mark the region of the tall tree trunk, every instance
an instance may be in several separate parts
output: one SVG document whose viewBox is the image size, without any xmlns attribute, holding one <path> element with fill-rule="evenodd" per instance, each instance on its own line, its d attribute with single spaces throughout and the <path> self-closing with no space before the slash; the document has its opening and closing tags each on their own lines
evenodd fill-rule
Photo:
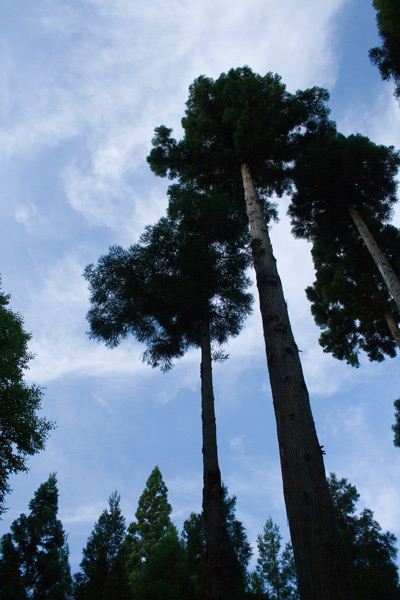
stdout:
<svg viewBox="0 0 400 600">
<path fill-rule="evenodd" d="M 227 534 L 223 504 L 223 495 L 218 458 L 212 375 L 211 345 L 210 341 L 209 320 L 204 318 L 202 326 L 201 347 L 201 380 L 203 451 L 203 511 L 205 526 L 206 552 L 206 600 L 231 600 L 229 571 Z"/>
<path fill-rule="evenodd" d="M 279 275 L 261 205 L 248 165 L 244 163 L 241 168 L 246 203 L 253 246 L 253 257 L 259 295 L 269 373 L 276 419 L 285 502 L 294 553 L 300 596 L 302 600 L 351 600 L 354 596 L 346 562 L 339 540 L 332 503 L 326 479 L 321 448 L 317 436 L 298 352 L 293 336 Z"/>
<path fill-rule="evenodd" d="M 348 210 L 358 231 L 367 247 L 372 257 L 380 272 L 382 277 L 399 309 L 400 309 L 400 282 L 383 253 L 379 247 L 358 211 L 354 206 L 348 206 Z"/>
<path fill-rule="evenodd" d="M 391 312 L 387 311 L 384 314 L 385 319 L 393 337 L 396 342 L 397 345 L 400 349 L 400 330 L 396 320 L 394 318 Z"/>
</svg>

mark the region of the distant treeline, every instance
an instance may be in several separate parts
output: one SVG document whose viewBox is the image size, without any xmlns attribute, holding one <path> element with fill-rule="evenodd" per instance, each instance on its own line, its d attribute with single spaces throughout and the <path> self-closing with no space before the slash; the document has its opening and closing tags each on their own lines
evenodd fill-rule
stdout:
<svg viewBox="0 0 400 600">
<path fill-rule="evenodd" d="M 109 496 L 108 505 L 96 523 L 84 549 L 79 572 L 71 576 L 67 538 L 61 522 L 58 518 L 58 493 L 56 475 L 51 473 L 48 480 L 39 487 L 29 505 L 30 513 L 22 515 L 11 524 L 11 532 L 2 537 L 0 564 L 0 600 L 202 600 L 206 596 L 204 515 L 192 513 L 184 523 L 181 536 L 171 520 L 172 509 L 160 470 L 156 465 L 139 500 L 134 522 L 127 527 L 120 508 L 120 496 L 116 491 Z M 339 479 L 332 473 L 328 480 L 339 528 L 352 574 L 357 600 L 393 600 L 400 597 L 400 592 L 396 559 L 396 538 L 392 533 L 383 531 L 368 508 L 357 514 L 356 507 L 359 497 L 357 489 L 345 479 Z M 236 498 L 224 487 L 225 522 L 230 544 L 228 557 L 232 600 L 294 600 L 299 599 L 292 548 L 289 542 L 283 546 L 279 528 L 269 517 L 257 538 L 258 556 L 255 570 L 249 571 L 249 562 L 253 552 L 242 523 L 235 518 Z"/>
</svg>

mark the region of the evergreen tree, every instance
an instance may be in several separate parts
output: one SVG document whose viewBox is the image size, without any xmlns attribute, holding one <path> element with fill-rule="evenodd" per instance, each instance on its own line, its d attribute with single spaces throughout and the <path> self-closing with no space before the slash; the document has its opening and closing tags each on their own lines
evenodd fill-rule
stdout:
<svg viewBox="0 0 400 600">
<path fill-rule="evenodd" d="M 367 600 L 378 598 L 382 600 L 395 600 L 400 597 L 400 591 L 396 557 L 397 553 L 395 536 L 389 532 L 382 532 L 380 525 L 374 520 L 372 511 L 366 508 L 357 516 L 356 511 L 356 505 L 359 499 L 359 495 L 356 488 L 345 479 L 338 479 L 335 474 L 330 474 L 328 481 L 334 504 L 336 515 L 348 562 L 351 566 L 356 600 Z"/>
<path fill-rule="evenodd" d="M 223 485 L 224 514 L 229 541 L 229 551 L 230 573 L 232 582 L 231 589 L 231 600 L 240 600 L 247 597 L 248 578 L 247 569 L 252 552 L 243 524 L 237 520 L 235 514 L 236 496 L 229 497 L 227 487 Z M 184 523 L 183 536 L 190 574 L 193 584 L 193 598 L 199 600 L 205 597 L 206 570 L 205 565 L 205 536 L 204 517 L 203 513 L 198 514 L 192 513 Z"/>
<path fill-rule="evenodd" d="M 2 554 L 0 566 L 0 598 L 29 598 L 33 600 L 65 600 L 70 597 L 71 578 L 68 557 L 69 552 L 65 534 L 60 520 L 57 519 L 58 503 L 58 495 L 56 475 L 52 473 L 47 481 L 39 487 L 29 505 L 30 515 L 23 514 L 11 524 L 11 534 L 2 537 Z M 16 581 L 19 571 L 19 584 L 12 590 L 10 581 Z"/>
<path fill-rule="evenodd" d="M 4 497 L 11 490 L 8 483 L 9 475 L 21 471 L 27 471 L 26 458 L 42 450 L 50 431 L 55 425 L 38 415 L 43 394 L 42 389 L 35 385 L 28 386 L 24 380 L 24 373 L 33 356 L 28 350 L 28 343 L 32 336 L 23 330 L 23 320 L 21 315 L 12 311 L 9 307 L 9 296 L 0 291 L 0 516 L 4 509 Z"/>
<path fill-rule="evenodd" d="M 239 202 L 246 208 L 252 241 L 252 251 L 258 286 L 267 358 L 278 432 L 285 500 L 302 598 L 309 600 L 352 598 L 352 591 L 341 551 L 324 469 L 321 447 L 318 441 L 298 352 L 292 333 L 281 283 L 277 270 L 265 217 L 270 215 L 270 198 L 273 193 L 281 194 L 290 184 L 290 168 L 303 134 L 332 129 L 325 104 L 327 92 L 318 88 L 289 94 L 278 76 L 270 73 L 261 78 L 245 66 L 222 75 L 215 81 L 202 75 L 191 85 L 185 116 L 182 121 L 185 136 L 179 143 L 171 137 L 172 130 L 164 126 L 158 127 L 153 142 L 154 147 L 148 158 L 152 170 L 157 174 L 207 189 L 229 184 Z"/>
<path fill-rule="evenodd" d="M 318 238 L 314 241 L 312 252 L 316 274 L 316 281 L 306 289 L 307 298 L 312 302 L 311 310 L 316 323 L 323 329 L 319 342 L 326 352 L 331 352 L 337 359 L 344 360 L 354 366 L 359 366 L 359 351 L 365 351 L 370 360 L 383 361 L 385 354 L 393 358 L 396 354 L 396 347 L 400 346 L 400 331 L 398 325 L 400 321 L 400 313 L 362 241 L 356 237 L 343 241 L 336 240 L 329 244 L 321 243 Z M 386 224 L 375 236 L 394 268 L 395 274 L 400 274 L 400 233 L 397 228 Z"/>
<path fill-rule="evenodd" d="M 122 600 L 130 598 L 130 593 L 125 566 L 126 557 L 122 548 L 125 535 L 125 521 L 120 508 L 120 495 L 115 491 L 109 498 L 109 507 L 102 512 L 88 540 L 86 547 L 83 551 L 83 556 L 80 566 L 82 571 L 74 576 L 74 597 L 78 600 Z"/>
<path fill-rule="evenodd" d="M 379 69 L 383 80 L 388 80 L 392 79 L 395 85 L 395 90 L 394 94 L 399 101 L 400 99 L 400 7 L 397 0 L 373 0 L 373 5 L 377 11 L 377 20 L 378 28 L 382 43 L 381 47 L 375 47 L 368 52 L 371 60 Z"/>
<path fill-rule="evenodd" d="M 257 536 L 257 545 L 259 553 L 256 570 L 253 576 L 253 588 L 255 597 L 266 598 L 269 600 L 296 600 L 299 598 L 297 588 L 297 580 L 295 572 L 293 553 L 291 545 L 288 542 L 282 552 L 281 547 L 282 537 L 280 533 L 279 528 L 269 517 L 264 526 L 263 534 Z"/>
<path fill-rule="evenodd" d="M 221 478 L 218 460 L 212 372 L 212 343 L 223 344 L 230 336 L 238 334 L 245 318 L 250 312 L 251 296 L 245 291 L 249 283 L 245 273 L 250 258 L 246 249 L 247 235 L 243 227 L 243 214 L 238 212 L 235 200 L 228 192 L 220 189 L 204 191 L 190 185 L 170 187 L 169 215 L 152 227 L 148 227 L 138 243 L 126 251 L 120 248 L 111 248 L 108 256 L 100 258 L 97 268 L 90 264 L 84 274 L 90 284 L 92 307 L 88 314 L 92 337 L 104 341 L 111 346 L 115 346 L 130 333 L 148 346 L 143 358 L 153 366 L 170 369 L 173 359 L 183 356 L 187 349 L 193 346 L 201 348 L 201 381 L 203 456 L 203 509 L 205 517 L 208 597 L 215 599 L 229 596 L 230 580 L 228 569 L 227 538 L 223 510 Z"/>
<path fill-rule="evenodd" d="M 292 218 L 293 230 L 294 235 L 329 247 L 338 243 L 349 246 L 354 235 L 358 235 L 364 242 L 377 266 L 395 302 L 400 310 L 400 283 L 390 264 L 370 232 L 379 231 L 383 224 L 389 220 L 396 197 L 397 182 L 395 178 L 400 165 L 400 155 L 393 147 L 377 146 L 366 137 L 359 135 L 344 136 L 335 132 L 314 136 L 299 150 L 293 173 L 295 188 L 289 213 Z"/>
<path fill-rule="evenodd" d="M 176 529 L 172 524 L 167 530 L 158 542 L 153 548 L 149 557 L 142 566 L 140 577 L 136 580 L 134 588 L 134 598 L 138 600 L 194 600 L 193 591 L 189 574 L 185 550 L 182 543 L 179 539 Z"/>
<path fill-rule="evenodd" d="M 129 525 L 127 535 L 124 543 L 127 556 L 127 566 L 130 578 L 134 584 L 141 572 L 144 564 L 153 554 L 157 545 L 170 529 L 172 526 L 170 516 L 172 508 L 168 501 L 167 489 L 158 466 L 155 466 L 146 483 L 146 486 L 139 500 L 137 510 L 135 514 L 137 520 Z"/>
</svg>

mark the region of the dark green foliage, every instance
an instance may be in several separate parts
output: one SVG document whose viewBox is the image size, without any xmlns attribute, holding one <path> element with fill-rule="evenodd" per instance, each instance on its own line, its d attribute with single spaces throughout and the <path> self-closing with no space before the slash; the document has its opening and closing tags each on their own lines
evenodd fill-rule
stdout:
<svg viewBox="0 0 400 600">
<path fill-rule="evenodd" d="M 368 225 L 385 222 L 390 218 L 393 204 L 396 200 L 396 176 L 400 163 L 400 155 L 394 148 L 376 145 L 366 137 L 359 135 L 345 136 L 334 131 L 327 134 L 315 135 L 302 145 L 299 151 L 293 171 L 295 190 L 288 213 L 291 216 L 294 236 L 313 241 L 317 236 L 321 243 L 330 243 L 338 239 L 342 241 L 353 237 L 356 233 L 347 209 L 350 204 L 358 210 Z"/>
<path fill-rule="evenodd" d="M 335 474 L 330 474 L 328 481 L 333 500 L 340 533 L 352 572 L 356 600 L 367 600 L 378 598 L 382 600 L 394 600 L 400 597 L 400 591 L 396 560 L 397 553 L 395 536 L 389 532 L 383 533 L 379 524 L 374 520 L 372 510 L 364 509 L 358 516 L 356 512 L 356 504 L 359 499 L 359 495 L 355 487 L 345 479 L 338 480 Z"/>
<path fill-rule="evenodd" d="M 247 597 L 246 593 L 248 582 L 247 569 L 252 552 L 243 524 L 235 518 L 236 496 L 229 497 L 227 487 L 223 484 L 223 496 L 224 512 L 229 542 L 229 564 L 232 587 L 232 600 L 240 600 Z M 205 533 L 203 513 L 198 514 L 192 513 L 188 519 L 184 522 L 183 535 L 191 579 L 193 583 L 194 594 L 193 599 L 198 600 L 204 598 L 206 577 L 205 566 Z"/>
<path fill-rule="evenodd" d="M 260 194 L 268 197 L 274 192 L 280 194 L 290 185 L 288 165 L 293 158 L 295 144 L 300 134 L 300 125 L 311 131 L 328 127 L 326 101 L 328 97 L 326 90 L 315 88 L 298 92 L 294 95 L 288 93 L 279 75 L 270 73 L 263 76 L 254 73 L 246 66 L 221 74 L 217 81 L 202 75 L 190 85 L 186 111 L 182 123 L 185 133 L 184 139 L 178 142 L 171 137 L 172 130 L 164 126 L 157 128 L 148 162 L 155 174 L 186 182 L 195 182 L 205 188 L 211 185 L 226 187 L 228 181 L 237 194 L 242 197 L 242 186 L 240 174 L 240 163 L 247 162 L 250 166 Z"/>
<path fill-rule="evenodd" d="M 395 413 L 395 424 L 391 426 L 394 433 L 394 444 L 395 446 L 400 448 L 400 398 L 394 401 Z"/>
<path fill-rule="evenodd" d="M 398 0 L 373 0 L 373 5 L 377 11 L 377 20 L 378 28 L 382 43 L 381 47 L 375 47 L 368 52 L 372 63 L 378 67 L 383 80 L 388 80 L 392 79 L 395 85 L 395 90 L 394 94 L 400 101 L 400 6 Z"/>
<path fill-rule="evenodd" d="M 9 296 L 0 291 L 0 515 L 4 510 L 4 497 L 10 490 L 8 483 L 9 475 L 21 471 L 27 471 L 26 461 L 28 456 L 32 455 L 42 450 L 49 433 L 54 425 L 43 418 L 38 417 L 43 394 L 42 389 L 35 385 L 27 385 L 24 380 L 24 374 L 33 355 L 28 351 L 28 343 L 32 336 L 23 330 L 23 319 L 18 313 L 14 313 L 9 307 Z"/>
<path fill-rule="evenodd" d="M 172 509 L 168 501 L 167 488 L 157 465 L 148 478 L 145 488 L 139 500 L 137 510 L 135 514 L 137 520 L 129 526 L 124 545 L 127 572 L 130 580 L 134 598 L 146 600 L 164 600 L 179 598 L 191 600 L 193 596 L 186 555 L 182 542 L 178 538 L 177 531 L 171 521 L 170 516 Z"/>
<path fill-rule="evenodd" d="M 360 350 L 366 352 L 370 360 L 382 361 L 386 355 L 392 357 L 396 355 L 397 346 L 384 315 L 390 313 L 396 322 L 400 323 L 400 316 L 396 305 L 391 298 L 379 272 L 363 242 L 355 236 L 342 242 L 327 244 L 317 238 L 314 243 L 312 251 L 317 280 L 305 290 L 312 305 L 311 310 L 317 324 L 323 330 L 319 341 L 325 352 L 330 352 L 337 358 L 358 367 Z M 400 234 L 397 228 L 387 225 L 374 233 L 374 237 L 391 264 L 396 274 L 400 275 Z"/>
<path fill-rule="evenodd" d="M 29 505 L 30 515 L 23 514 L 11 524 L 11 534 L 2 537 L 2 554 L 0 566 L 0 598 L 31 598 L 35 600 L 66 600 L 70 597 L 71 579 L 68 558 L 68 546 L 61 522 L 57 519 L 58 503 L 58 494 L 56 476 L 52 473 L 46 483 L 42 484 L 35 494 Z M 20 581 L 15 590 L 11 590 L 11 582 L 18 580 L 18 571 Z"/>
<path fill-rule="evenodd" d="M 131 581 L 135 583 L 142 571 L 143 565 L 153 554 L 157 545 L 170 529 L 172 525 L 170 517 L 172 510 L 171 506 L 168 501 L 167 489 L 158 466 L 155 466 L 146 483 L 146 486 L 139 500 L 137 510 L 135 514 L 137 520 L 129 525 L 124 544 L 125 551 L 127 558 L 127 568 Z"/>
<path fill-rule="evenodd" d="M 182 542 L 178 539 L 178 535 L 175 527 L 171 525 L 158 542 L 153 548 L 150 556 L 143 564 L 141 574 L 134 587 L 134 598 L 138 600 L 194 600 L 192 584 L 189 574 L 188 565 L 184 548 Z"/>
<path fill-rule="evenodd" d="M 249 281 L 244 273 L 249 261 L 249 253 L 243 249 L 248 235 L 243 229 L 234 201 L 230 195 L 211 192 L 203 193 L 189 187 L 172 186 L 169 192 L 171 218 L 162 218 L 156 225 L 148 227 L 138 243 L 125 250 L 120 247 L 111 247 L 108 255 L 100 258 L 97 266 L 89 265 L 85 271 L 85 277 L 90 283 L 92 307 L 88 314 L 92 337 L 114 347 L 130 334 L 148 345 L 144 357 L 152 366 L 160 366 L 165 370 L 171 367 L 173 359 L 183 356 L 190 346 L 200 346 L 201 325 L 205 316 L 209 318 L 211 339 L 221 344 L 230 336 L 238 334 L 245 318 L 250 313 L 251 295 L 244 293 Z M 226 215 L 223 226 L 221 219 L 222 213 Z"/>
<path fill-rule="evenodd" d="M 263 534 L 257 536 L 257 543 L 259 554 L 256 570 L 252 575 L 251 581 L 252 593 L 254 598 L 273 600 L 298 600 L 297 581 L 295 572 L 293 552 L 291 546 L 288 542 L 282 552 L 281 547 L 282 538 L 278 526 L 269 518 L 265 523 Z"/>
<path fill-rule="evenodd" d="M 122 600 L 130 598 L 130 593 L 125 566 L 126 557 L 122 548 L 125 535 L 125 521 L 120 508 L 120 496 L 115 492 L 109 497 L 109 508 L 104 510 L 98 520 L 83 552 L 83 558 L 80 564 L 81 572 L 74 576 L 74 597 L 78 600 Z"/>
<path fill-rule="evenodd" d="M 1 543 L 0 576 L 0 600 L 26 600 L 27 596 L 21 575 L 21 558 L 13 543 L 11 534 L 7 534 L 2 537 Z"/>
</svg>

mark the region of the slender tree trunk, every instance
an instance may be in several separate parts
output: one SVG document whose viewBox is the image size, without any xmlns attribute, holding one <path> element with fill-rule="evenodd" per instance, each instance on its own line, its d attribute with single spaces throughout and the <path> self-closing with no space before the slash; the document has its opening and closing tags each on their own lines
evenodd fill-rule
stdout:
<svg viewBox="0 0 400 600">
<path fill-rule="evenodd" d="M 261 205 L 248 165 L 242 163 L 241 168 L 246 203 L 253 245 L 253 257 L 259 295 L 269 373 L 276 419 L 285 502 L 293 547 L 300 595 L 302 600 L 349 600 L 354 597 L 346 562 L 340 545 L 333 507 L 326 479 L 321 448 L 317 436 L 298 352 L 292 333 L 282 287 Z"/>
<path fill-rule="evenodd" d="M 385 319 L 394 339 L 395 340 L 398 347 L 400 348 L 400 330 L 396 320 L 394 318 L 391 312 L 387 311 L 384 314 Z"/>
<path fill-rule="evenodd" d="M 201 347 L 201 385 L 202 407 L 203 457 L 203 511 L 205 526 L 206 550 L 206 600 L 231 600 L 228 555 L 227 533 L 223 505 L 223 495 L 218 458 L 212 375 L 211 347 L 209 325 L 208 319 L 204 319 L 202 326 Z"/>
<path fill-rule="evenodd" d="M 348 210 L 358 231 L 367 247 L 372 257 L 380 272 L 382 277 L 399 309 L 400 309 L 400 282 L 383 253 L 379 247 L 358 211 L 354 206 L 348 206 Z"/>
</svg>

